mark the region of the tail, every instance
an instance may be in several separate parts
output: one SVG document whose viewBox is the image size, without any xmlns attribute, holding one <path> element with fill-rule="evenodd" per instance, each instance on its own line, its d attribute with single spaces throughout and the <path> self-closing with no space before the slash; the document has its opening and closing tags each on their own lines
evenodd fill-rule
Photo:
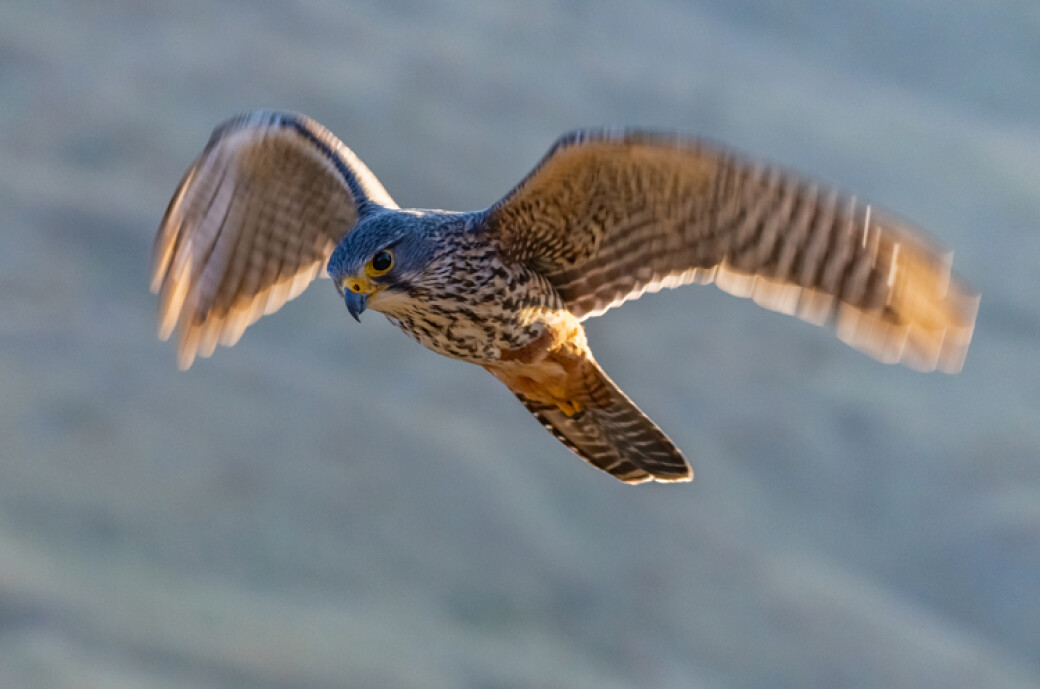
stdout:
<svg viewBox="0 0 1040 689">
<path fill-rule="evenodd" d="M 557 406 L 534 401 L 517 392 L 518 397 L 532 414 L 561 442 L 592 465 L 609 473 L 624 482 L 634 484 L 650 481 L 667 482 L 685 482 L 693 479 L 693 471 L 679 450 L 655 423 L 640 410 L 612 381 L 594 360 L 583 361 L 582 381 L 585 391 L 579 396 L 580 410 L 570 416 Z"/>
</svg>

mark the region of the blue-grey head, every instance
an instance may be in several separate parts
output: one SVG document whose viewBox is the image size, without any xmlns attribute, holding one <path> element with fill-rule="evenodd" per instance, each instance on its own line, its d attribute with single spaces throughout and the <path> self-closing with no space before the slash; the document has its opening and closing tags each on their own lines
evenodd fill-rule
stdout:
<svg viewBox="0 0 1040 689">
<path fill-rule="evenodd" d="M 443 226 L 450 223 L 451 214 L 432 211 L 386 209 L 365 217 L 339 242 L 328 261 L 327 271 L 337 289 L 344 298 L 348 310 L 356 321 L 366 308 L 382 311 L 392 310 L 393 305 L 415 293 L 415 288 L 428 280 L 431 264 L 437 259 Z"/>
</svg>

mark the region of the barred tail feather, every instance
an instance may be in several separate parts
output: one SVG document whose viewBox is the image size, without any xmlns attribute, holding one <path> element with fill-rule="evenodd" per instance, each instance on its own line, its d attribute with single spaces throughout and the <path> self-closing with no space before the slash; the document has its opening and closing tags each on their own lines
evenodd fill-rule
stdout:
<svg viewBox="0 0 1040 689">
<path fill-rule="evenodd" d="M 638 408 L 613 382 L 594 361 L 586 360 L 584 375 L 586 390 L 585 403 L 580 411 L 570 416 L 556 406 L 534 401 L 518 393 L 517 397 L 556 438 L 590 464 L 611 474 L 623 482 L 634 484 L 651 481 L 664 482 L 685 482 L 693 479 L 692 469 L 678 449 L 657 425 Z"/>
</svg>

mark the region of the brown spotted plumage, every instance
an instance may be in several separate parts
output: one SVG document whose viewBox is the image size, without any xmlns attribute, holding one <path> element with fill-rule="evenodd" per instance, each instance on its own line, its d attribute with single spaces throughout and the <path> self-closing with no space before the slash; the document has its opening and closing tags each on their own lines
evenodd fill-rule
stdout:
<svg viewBox="0 0 1040 689">
<path fill-rule="evenodd" d="M 160 292 L 160 334 L 164 339 L 179 327 L 179 362 L 186 369 L 197 355 L 209 356 L 218 344 L 233 345 L 248 325 L 300 293 L 315 276 L 329 274 L 354 318 L 368 307 L 381 312 L 413 338 L 438 353 L 480 365 L 505 384 L 558 439 L 589 462 L 626 482 L 690 480 L 693 472 L 674 444 L 602 371 L 590 351 L 581 321 L 646 293 L 693 282 L 707 283 L 816 324 L 832 326 L 843 341 L 885 362 L 901 362 L 920 370 L 959 371 L 973 332 L 978 296 L 950 271 L 950 258 L 919 230 L 849 196 L 772 166 L 749 161 L 716 146 L 678 136 L 619 129 L 586 130 L 564 136 L 516 188 L 487 210 L 467 213 L 399 208 L 360 160 L 327 130 L 303 115 L 259 110 L 219 126 L 180 185 L 163 220 L 155 245 L 153 290 Z"/>
</svg>

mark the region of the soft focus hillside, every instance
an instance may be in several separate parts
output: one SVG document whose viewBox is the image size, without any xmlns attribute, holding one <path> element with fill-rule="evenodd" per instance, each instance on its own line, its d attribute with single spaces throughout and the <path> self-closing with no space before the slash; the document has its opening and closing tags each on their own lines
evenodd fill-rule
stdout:
<svg viewBox="0 0 1040 689">
<path fill-rule="evenodd" d="M 336 2 L 248 3 L 5 0 L 0 6 L 0 685 L 6 689 L 587 688 L 1040 688 L 1040 133 L 1040 6 L 1032 0 L 729 1 Z M 173 347 L 155 339 L 155 299 L 148 291 L 150 243 L 171 193 L 217 122 L 261 105 L 307 112 L 334 131 L 367 163 L 401 205 L 472 210 L 503 196 L 565 129 L 596 124 L 642 125 L 701 134 L 839 185 L 927 227 L 956 252 L 955 266 L 983 295 L 975 341 L 961 376 L 926 375 L 873 362 L 823 331 L 704 286 L 650 296 L 589 323 L 589 337 L 605 370 L 687 451 L 698 477 L 692 485 L 627 487 L 586 466 L 550 437 L 486 372 L 424 351 L 373 312 L 355 325 L 327 281 L 249 330 L 240 345 L 178 373 Z"/>
</svg>

